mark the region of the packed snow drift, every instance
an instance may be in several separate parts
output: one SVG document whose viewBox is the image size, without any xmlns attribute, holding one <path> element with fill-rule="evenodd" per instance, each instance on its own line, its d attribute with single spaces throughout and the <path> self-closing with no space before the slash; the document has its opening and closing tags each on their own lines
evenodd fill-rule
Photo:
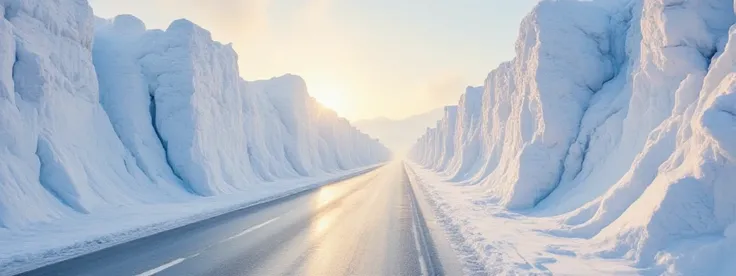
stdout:
<svg viewBox="0 0 736 276">
<path fill-rule="evenodd" d="M 445 117 L 419 139 L 412 150 L 411 157 L 415 162 L 442 175 L 443 179 L 466 191 L 469 199 L 519 212 L 529 216 L 555 218 L 559 223 L 542 231 L 561 237 L 585 238 L 598 248 L 594 255 L 601 258 L 629 260 L 636 268 L 657 268 L 661 272 L 705 275 L 733 273 L 736 253 L 736 158 L 736 33 L 733 0 L 672 1 L 668 0 L 595 0 L 591 1 L 541 1 L 522 22 L 514 60 L 502 64 L 488 75 L 481 93 L 469 88 L 457 108 L 448 108 Z"/>
<path fill-rule="evenodd" d="M 187 202 L 197 198 L 267 190 L 271 182 L 332 175 L 382 162 L 389 158 L 389 151 L 376 140 L 360 132 L 335 113 L 321 106 L 308 94 L 305 82 L 299 76 L 288 75 L 264 81 L 244 81 L 238 71 L 237 56 L 231 46 L 213 41 L 209 32 L 186 20 L 174 21 L 167 30 L 148 30 L 138 18 L 126 15 L 107 20 L 95 18 L 86 0 L 9 0 L 0 2 L 0 125 L 0 229 L 16 231 L 82 214 L 94 215 L 99 211 L 151 204 Z"/>
</svg>

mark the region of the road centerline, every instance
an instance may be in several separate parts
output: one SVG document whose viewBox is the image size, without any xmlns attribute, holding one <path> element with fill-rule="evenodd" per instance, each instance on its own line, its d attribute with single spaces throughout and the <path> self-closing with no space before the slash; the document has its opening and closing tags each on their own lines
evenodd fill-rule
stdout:
<svg viewBox="0 0 736 276">
<path fill-rule="evenodd" d="M 154 275 L 174 266 L 183 262 L 187 259 L 194 256 L 199 255 L 197 254 L 196 254 L 189 257 L 179 258 L 164 264 L 160 266 L 142 273 L 135 275 L 138 276 L 150 276 Z"/>
<path fill-rule="evenodd" d="M 180 258 L 173 260 L 155 268 L 136 275 L 137 276 L 150 276 L 154 275 L 179 264 L 187 260 L 198 256 L 212 246 L 209 246 L 201 251 L 192 255 L 186 257 Z M 276 217 L 260 224 L 250 227 L 237 234 L 227 238 L 220 241 L 219 244 L 232 240 L 262 228 L 271 223 L 277 221 L 281 217 Z"/>
<path fill-rule="evenodd" d="M 280 217 L 277 217 L 257 225 L 248 228 L 237 234 L 222 240 L 218 243 L 223 243 L 237 238 L 252 232 L 261 228 L 280 219 Z"/>
</svg>

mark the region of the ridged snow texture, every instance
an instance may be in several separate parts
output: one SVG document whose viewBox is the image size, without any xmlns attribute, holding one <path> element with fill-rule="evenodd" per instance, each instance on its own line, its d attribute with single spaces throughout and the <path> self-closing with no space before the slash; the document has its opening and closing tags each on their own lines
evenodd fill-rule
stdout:
<svg viewBox="0 0 736 276">
<path fill-rule="evenodd" d="M 2 0 L 0 6 L 3 18 L 0 22 L 0 227 L 13 228 L 79 213 L 92 213 L 99 209 L 136 204 L 185 200 L 197 196 L 211 196 L 260 188 L 274 180 L 316 175 L 364 166 L 387 160 L 389 153 L 380 143 L 361 133 L 333 112 L 320 107 L 307 93 L 306 85 L 301 78 L 289 75 L 264 81 L 246 82 L 239 77 L 236 54 L 231 47 L 213 41 L 208 32 L 185 20 L 176 21 L 165 31 L 147 30 L 141 21 L 131 16 L 121 16 L 111 21 L 95 19 L 87 2 L 80 0 Z"/>
<path fill-rule="evenodd" d="M 605 257 L 625 256 L 644 266 L 655 261 L 655 254 L 679 239 L 715 234 L 730 237 L 730 244 L 736 243 L 736 135 L 736 33 L 733 0 L 597 0 L 593 1 L 542 1 L 522 22 L 514 60 L 503 64 L 489 74 L 480 97 L 470 88 L 458 107 L 457 116 L 449 110 L 445 118 L 418 140 L 410 156 L 417 162 L 433 169 L 464 185 L 475 185 L 482 191 L 479 195 L 510 209 L 524 209 L 542 216 L 561 215 L 568 227 L 553 233 L 569 236 L 596 238 L 608 245 L 600 254 Z M 718 261 L 723 252 L 707 247 L 698 253 L 704 256 L 679 261 Z M 725 242 L 719 250 L 729 248 Z"/>
</svg>

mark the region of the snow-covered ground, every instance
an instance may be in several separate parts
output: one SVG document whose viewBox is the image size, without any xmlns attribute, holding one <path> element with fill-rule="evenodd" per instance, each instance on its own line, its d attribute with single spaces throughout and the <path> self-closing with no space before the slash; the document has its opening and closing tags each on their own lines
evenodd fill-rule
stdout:
<svg viewBox="0 0 736 276">
<path fill-rule="evenodd" d="M 87 0 L 8 0 L 0 2 L 0 185 L 0 254 L 1 270 L 32 262 L 52 260 L 217 213 L 386 161 L 391 153 L 376 140 L 363 133 L 309 96 L 306 82 L 298 76 L 288 75 L 263 81 L 246 81 L 239 76 L 237 55 L 231 46 L 213 41 L 209 32 L 186 20 L 176 20 L 165 30 L 148 30 L 140 19 L 124 14 L 111 20 L 95 18 Z"/>
<path fill-rule="evenodd" d="M 498 206 L 485 204 L 467 198 L 473 194 L 471 187 L 456 186 L 452 183 L 444 181 L 434 172 L 410 162 L 406 162 L 407 172 L 411 181 L 421 188 L 420 193 L 428 197 L 438 222 L 443 228 L 467 275 L 526 275 L 530 274 L 543 275 L 582 275 L 635 274 L 643 272 L 629 266 L 629 262 L 618 260 L 608 260 L 595 256 L 595 247 L 587 244 L 585 239 L 563 239 L 547 234 L 545 230 L 559 226 L 558 222 L 552 219 L 534 217 L 508 211 Z"/>
<path fill-rule="evenodd" d="M 515 59 L 502 64 L 488 75 L 480 99 L 469 89 L 457 109 L 448 108 L 445 117 L 420 138 L 410 154 L 412 160 L 439 176 L 432 185 L 442 194 L 457 195 L 446 202 L 458 210 L 484 209 L 488 212 L 519 218 L 503 222 L 478 218 L 473 227 L 491 224 L 528 225 L 564 242 L 567 238 L 594 245 L 593 251 L 573 251 L 578 255 L 625 261 L 642 272 L 696 275 L 731 275 L 735 272 L 736 187 L 733 181 L 736 177 L 736 99 L 736 36 L 734 0 L 671 1 L 667 0 L 596 0 L 591 1 L 541 1 L 521 23 Z M 480 102 L 480 108 L 466 103 L 471 97 Z M 496 233 L 485 228 L 478 233 Z"/>
</svg>

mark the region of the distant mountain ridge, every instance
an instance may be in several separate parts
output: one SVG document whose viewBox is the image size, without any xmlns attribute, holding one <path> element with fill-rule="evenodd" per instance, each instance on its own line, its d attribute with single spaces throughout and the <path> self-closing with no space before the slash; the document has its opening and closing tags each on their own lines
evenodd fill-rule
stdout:
<svg viewBox="0 0 736 276">
<path fill-rule="evenodd" d="M 354 121 L 353 125 L 360 130 L 365 133 L 380 140 L 385 146 L 389 148 L 397 154 L 400 155 L 407 151 L 416 140 L 420 136 L 425 132 L 427 128 L 435 125 L 444 115 L 444 108 L 437 108 L 427 112 L 400 119 L 391 119 L 384 117 L 379 117 L 372 119 Z"/>
</svg>

